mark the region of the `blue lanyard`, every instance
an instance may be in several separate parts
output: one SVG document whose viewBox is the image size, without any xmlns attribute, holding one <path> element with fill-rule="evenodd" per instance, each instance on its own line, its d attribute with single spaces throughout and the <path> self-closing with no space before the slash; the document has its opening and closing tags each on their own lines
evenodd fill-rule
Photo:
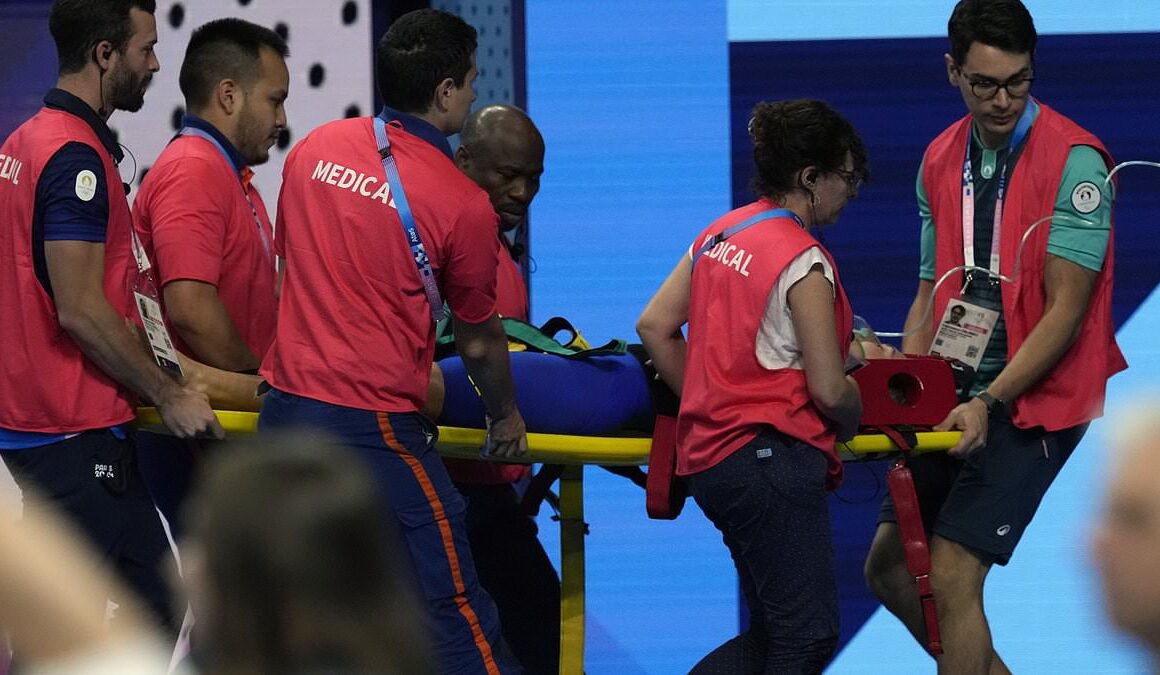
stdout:
<svg viewBox="0 0 1160 675">
<path fill-rule="evenodd" d="M 989 269 L 994 275 L 999 275 L 999 256 L 1001 227 L 1008 170 L 1016 151 L 1030 131 L 1039 105 L 1032 99 L 1030 99 L 1009 139 L 1007 155 L 1000 174 L 995 207 L 993 216 L 992 238 L 989 265 Z M 973 174 L 971 159 L 971 125 L 968 124 L 966 149 L 962 177 L 962 216 L 964 264 L 974 266 L 974 218 L 975 212 Z"/>
<path fill-rule="evenodd" d="M 248 190 L 239 173 L 239 183 L 244 197 L 250 209 L 262 243 L 267 261 L 273 264 L 273 254 L 270 241 L 249 195 Z M 209 141 L 221 154 L 229 166 L 234 167 L 234 160 L 218 140 L 204 130 L 188 126 L 183 128 L 178 132 L 178 136 L 194 136 Z"/>
<path fill-rule="evenodd" d="M 376 116 L 373 121 L 375 134 L 390 190 L 408 243 L 427 297 L 433 321 L 437 323 L 444 318 L 443 302 L 437 286 L 434 274 L 417 226 L 407 200 L 394 158 L 391 152 L 385 121 L 381 116 Z"/>
<path fill-rule="evenodd" d="M 804 228 L 804 224 L 798 216 L 790 210 L 782 208 L 766 210 L 755 215 L 746 220 L 732 226 L 715 235 L 710 236 L 700 248 L 693 254 L 691 262 L 693 267 L 707 253 L 716 246 L 736 234 L 762 221 L 777 218 L 791 218 Z"/>
</svg>

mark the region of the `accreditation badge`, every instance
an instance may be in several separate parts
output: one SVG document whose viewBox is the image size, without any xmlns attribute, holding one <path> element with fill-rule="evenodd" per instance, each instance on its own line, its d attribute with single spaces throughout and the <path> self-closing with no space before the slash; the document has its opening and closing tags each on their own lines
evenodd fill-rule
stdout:
<svg viewBox="0 0 1160 675">
<path fill-rule="evenodd" d="M 999 311 L 985 308 L 961 299 L 954 299 L 949 302 L 939 325 L 929 354 L 959 361 L 977 370 L 999 317 Z"/>
<path fill-rule="evenodd" d="M 178 355 L 164 323 L 162 311 L 160 305 L 156 299 L 135 290 L 134 295 L 135 303 L 155 359 L 159 366 L 179 376 L 183 375 Z"/>
<path fill-rule="evenodd" d="M 138 273 L 133 284 L 133 292 L 134 302 L 156 363 L 162 368 L 180 377 L 183 375 L 177 351 L 168 332 L 159 300 L 159 294 L 154 280 L 150 262 L 136 234 L 132 233 L 132 249 L 137 263 Z"/>
</svg>

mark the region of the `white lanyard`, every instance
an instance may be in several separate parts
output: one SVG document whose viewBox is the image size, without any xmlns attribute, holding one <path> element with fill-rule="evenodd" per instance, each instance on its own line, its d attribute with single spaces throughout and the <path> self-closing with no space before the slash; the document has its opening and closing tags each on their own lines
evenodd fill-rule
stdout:
<svg viewBox="0 0 1160 675">
<path fill-rule="evenodd" d="M 1008 170 L 1017 149 L 1029 132 L 1038 109 L 1038 104 L 1032 99 L 1027 104 L 1009 140 L 1007 155 L 1000 174 L 993 220 L 989 266 L 991 273 L 997 278 L 1000 272 L 999 264 L 1001 227 Z M 975 266 L 975 246 L 974 242 L 975 214 L 973 175 L 971 159 L 971 125 L 968 125 L 966 149 L 962 177 L 962 218 L 964 265 Z"/>
</svg>

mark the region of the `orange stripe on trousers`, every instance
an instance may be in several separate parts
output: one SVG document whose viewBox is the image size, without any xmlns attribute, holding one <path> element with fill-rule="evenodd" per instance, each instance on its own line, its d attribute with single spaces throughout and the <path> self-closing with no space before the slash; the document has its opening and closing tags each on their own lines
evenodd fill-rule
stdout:
<svg viewBox="0 0 1160 675">
<path fill-rule="evenodd" d="M 465 586 L 461 572 L 450 524 L 441 501 L 425 469 L 419 459 L 405 450 L 396 438 L 387 413 L 375 413 L 386 447 L 395 452 L 410 468 L 421 487 L 434 513 L 449 564 L 455 590 L 457 595 L 455 599 L 458 610 L 470 626 L 474 641 L 489 675 L 500 675 L 500 671 L 494 660 L 490 645 L 484 635 L 476 615 L 465 595 Z"/>
</svg>

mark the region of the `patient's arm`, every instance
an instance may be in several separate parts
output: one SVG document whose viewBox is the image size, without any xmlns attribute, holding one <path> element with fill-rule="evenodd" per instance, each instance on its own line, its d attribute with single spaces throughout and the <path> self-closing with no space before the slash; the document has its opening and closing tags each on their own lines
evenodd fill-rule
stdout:
<svg viewBox="0 0 1160 675">
<path fill-rule="evenodd" d="M 184 373 L 183 384 L 193 390 L 207 395 L 213 408 L 217 410 L 244 411 L 256 412 L 260 410 L 263 396 L 258 393 L 259 386 L 264 382 L 262 376 L 232 372 L 219 369 L 196 361 L 179 353 L 180 363 Z M 432 420 L 437 419 L 442 410 L 444 398 L 444 384 L 442 373 L 437 364 L 433 363 L 427 390 L 427 401 L 421 412 Z"/>
<path fill-rule="evenodd" d="M 263 380 L 260 376 L 222 370 L 196 361 L 179 353 L 180 363 L 184 374 L 183 384 L 193 390 L 207 395 L 213 408 L 217 410 L 248 411 L 256 412 L 260 410 L 262 398 L 258 393 L 258 389 Z"/>
</svg>

